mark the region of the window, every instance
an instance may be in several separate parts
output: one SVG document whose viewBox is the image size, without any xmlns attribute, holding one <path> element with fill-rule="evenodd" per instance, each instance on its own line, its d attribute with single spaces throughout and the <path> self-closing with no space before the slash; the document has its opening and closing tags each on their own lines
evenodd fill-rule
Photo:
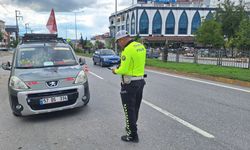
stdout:
<svg viewBox="0 0 250 150">
<path fill-rule="evenodd" d="M 157 11 L 153 19 L 153 31 L 152 29 L 153 33 L 154 34 L 161 34 L 162 26 L 162 19 L 159 11 Z"/>
<path fill-rule="evenodd" d="M 213 19 L 213 15 L 211 11 L 207 14 L 206 19 L 206 20 L 210 20 Z"/>
<path fill-rule="evenodd" d="M 171 10 L 167 17 L 166 22 L 166 29 L 165 33 L 168 34 L 174 34 L 175 26 L 175 19 L 172 11 Z"/>
<path fill-rule="evenodd" d="M 182 34 L 187 34 L 188 24 L 188 20 L 186 12 L 184 11 L 180 17 L 179 22 L 179 32 L 177 33 Z"/>
<path fill-rule="evenodd" d="M 130 22 L 129 15 L 127 15 L 126 24 L 126 31 L 130 32 L 129 31 L 129 26 Z"/>
<path fill-rule="evenodd" d="M 194 34 L 200 26 L 201 24 L 201 20 L 200 15 L 198 11 L 196 11 L 196 13 L 194 15 L 192 22 L 191 33 Z"/>
<path fill-rule="evenodd" d="M 139 29 L 140 34 L 148 34 L 149 28 L 149 21 L 148 16 L 145 10 L 144 10 L 140 18 Z"/>
<path fill-rule="evenodd" d="M 71 49 L 68 47 L 32 47 L 28 48 L 22 48 L 18 51 L 17 56 L 16 67 L 19 68 L 39 68 L 55 66 L 61 66 L 76 65 L 77 62 L 76 61 Z"/>
<path fill-rule="evenodd" d="M 131 34 L 135 34 L 135 20 L 134 13 L 132 14 L 131 27 Z"/>
</svg>

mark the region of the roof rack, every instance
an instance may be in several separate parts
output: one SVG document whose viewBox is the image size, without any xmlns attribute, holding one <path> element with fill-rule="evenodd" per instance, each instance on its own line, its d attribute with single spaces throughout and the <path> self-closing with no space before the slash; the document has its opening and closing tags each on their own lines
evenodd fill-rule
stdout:
<svg viewBox="0 0 250 150">
<path fill-rule="evenodd" d="M 58 38 L 57 34 L 25 34 L 23 38 L 22 37 L 22 42 L 20 43 L 28 43 L 41 42 L 45 42 L 43 43 L 50 42 L 57 42 L 66 43 L 66 41 L 62 38 Z"/>
</svg>

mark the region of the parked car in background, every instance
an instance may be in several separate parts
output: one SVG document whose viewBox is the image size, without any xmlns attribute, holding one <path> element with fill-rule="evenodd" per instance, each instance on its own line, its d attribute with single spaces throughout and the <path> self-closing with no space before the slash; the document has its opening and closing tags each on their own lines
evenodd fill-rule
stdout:
<svg viewBox="0 0 250 150">
<path fill-rule="evenodd" d="M 95 51 L 95 53 L 93 55 L 93 59 L 92 57 L 93 63 L 94 65 L 98 64 L 103 67 L 106 66 L 110 66 L 120 64 L 120 57 L 116 55 L 116 54 L 113 50 L 109 49 L 102 49 Z"/>
<path fill-rule="evenodd" d="M 147 48 L 146 54 L 147 58 L 156 58 L 160 57 L 160 50 L 158 49 L 149 48 L 148 50 Z"/>
<path fill-rule="evenodd" d="M 72 48 L 64 41 L 57 38 L 57 35 L 53 34 L 26 34 L 23 38 L 23 40 L 14 51 L 12 63 L 8 62 L 1 65 L 4 70 L 11 70 L 8 85 L 10 106 L 14 115 L 19 116 L 24 116 L 63 110 L 81 107 L 88 104 L 90 97 L 87 75 L 83 70 L 84 60 L 80 58 L 78 60 Z"/>
</svg>

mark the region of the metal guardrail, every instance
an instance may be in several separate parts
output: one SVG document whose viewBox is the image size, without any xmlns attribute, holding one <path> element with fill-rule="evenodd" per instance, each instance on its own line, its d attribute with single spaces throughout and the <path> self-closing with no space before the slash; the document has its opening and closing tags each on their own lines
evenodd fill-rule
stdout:
<svg viewBox="0 0 250 150">
<path fill-rule="evenodd" d="M 173 62 L 179 62 L 192 63 L 203 64 L 212 65 L 225 66 L 230 67 L 245 68 L 249 68 L 249 58 L 244 57 L 236 58 L 217 57 L 202 57 L 199 55 L 195 57 L 195 55 L 193 56 L 186 56 L 183 54 L 178 54 L 180 55 L 173 53 L 168 53 L 168 61 Z M 160 59 L 162 59 L 161 57 Z"/>
</svg>

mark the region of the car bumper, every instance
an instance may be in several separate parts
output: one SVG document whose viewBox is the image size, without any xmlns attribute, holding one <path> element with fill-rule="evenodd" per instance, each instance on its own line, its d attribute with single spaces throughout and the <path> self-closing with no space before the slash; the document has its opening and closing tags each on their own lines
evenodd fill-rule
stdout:
<svg viewBox="0 0 250 150">
<path fill-rule="evenodd" d="M 82 85 L 78 85 L 70 87 L 51 89 L 42 90 L 30 91 L 17 92 L 14 94 L 15 92 L 10 92 L 10 98 L 12 110 L 17 114 L 24 116 L 39 114 L 70 109 L 83 106 L 86 103 L 84 102 L 90 99 L 90 97 L 88 83 L 87 81 L 86 83 Z M 62 95 L 66 95 L 68 96 L 68 100 L 67 102 L 63 102 L 51 104 L 43 105 L 39 105 L 39 98 L 47 97 L 51 97 L 62 96 Z M 18 104 L 21 108 L 19 109 L 15 108 Z"/>
</svg>

